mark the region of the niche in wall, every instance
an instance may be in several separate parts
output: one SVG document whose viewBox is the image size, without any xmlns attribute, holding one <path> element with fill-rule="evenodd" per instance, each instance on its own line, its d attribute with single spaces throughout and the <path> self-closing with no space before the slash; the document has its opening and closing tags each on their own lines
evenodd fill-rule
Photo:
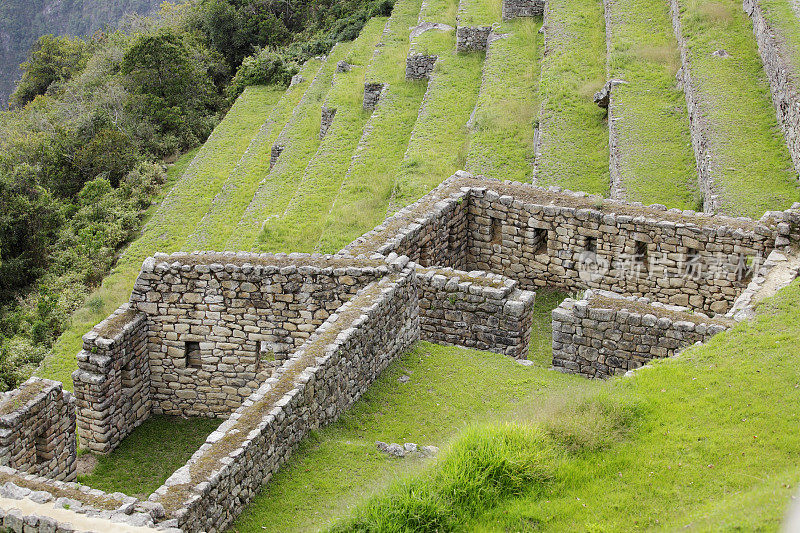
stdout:
<svg viewBox="0 0 800 533">
<path fill-rule="evenodd" d="M 202 368 L 202 361 L 199 342 L 193 341 L 187 341 L 185 344 L 185 348 L 186 368 L 195 368 L 197 369 Z"/>
</svg>

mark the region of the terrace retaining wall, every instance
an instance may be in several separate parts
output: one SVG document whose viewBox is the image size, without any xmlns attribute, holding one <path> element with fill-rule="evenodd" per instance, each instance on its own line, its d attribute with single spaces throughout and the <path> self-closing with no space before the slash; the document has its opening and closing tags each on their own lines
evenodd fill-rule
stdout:
<svg viewBox="0 0 800 533">
<path fill-rule="evenodd" d="M 331 422 L 356 401 L 389 363 L 408 349 L 419 336 L 418 308 L 413 269 L 405 268 L 367 288 L 326 321 L 312 338 L 302 347 L 233 414 L 207 441 L 185 466 L 174 474 L 151 498 L 164 504 L 178 520 L 179 525 L 187 531 L 223 531 L 288 457 L 308 431 Z"/>
<path fill-rule="evenodd" d="M 386 84 L 382 83 L 364 83 L 363 110 L 373 110 L 378 104 Z"/>
<path fill-rule="evenodd" d="M 712 336 L 728 328 L 732 322 L 710 318 L 702 314 L 692 314 L 688 308 L 662 305 L 643 298 L 625 297 L 605 291 L 588 291 L 583 300 L 568 299 L 552 312 L 553 338 L 553 367 L 563 372 L 578 374 L 590 378 L 604 378 L 640 367 L 652 359 L 671 356 L 681 349 L 698 342 L 704 342 Z"/>
<path fill-rule="evenodd" d="M 800 92 L 797 85 L 798 73 L 791 59 L 791 53 L 776 35 L 781 35 L 769 23 L 758 0 L 743 0 L 744 11 L 750 16 L 759 51 L 767 78 L 770 86 L 773 104 L 776 110 L 777 119 L 781 126 L 796 170 L 800 173 Z"/>
<path fill-rule="evenodd" d="M 55 479 L 71 481 L 76 479 L 75 405 L 72 395 L 62 389 L 62 383 L 35 377 L 31 377 L 17 389 L 0 395 L 0 465 L 22 471 Z"/>
<path fill-rule="evenodd" d="M 456 52 L 487 51 L 489 37 L 492 32 L 492 26 L 458 26 L 456 32 Z"/>
</svg>

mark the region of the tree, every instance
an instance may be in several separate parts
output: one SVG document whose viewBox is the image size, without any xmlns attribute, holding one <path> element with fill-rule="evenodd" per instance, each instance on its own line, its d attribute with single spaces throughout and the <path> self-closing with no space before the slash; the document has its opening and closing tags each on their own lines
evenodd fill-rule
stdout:
<svg viewBox="0 0 800 533">
<path fill-rule="evenodd" d="M 90 46 L 82 39 L 69 37 L 58 37 L 51 35 L 45 35 L 38 40 L 33 49 L 28 60 L 21 65 L 23 72 L 22 79 L 10 98 L 11 106 L 20 107 L 25 105 L 39 95 L 43 95 L 54 83 L 66 81 L 85 67 Z"/>
</svg>

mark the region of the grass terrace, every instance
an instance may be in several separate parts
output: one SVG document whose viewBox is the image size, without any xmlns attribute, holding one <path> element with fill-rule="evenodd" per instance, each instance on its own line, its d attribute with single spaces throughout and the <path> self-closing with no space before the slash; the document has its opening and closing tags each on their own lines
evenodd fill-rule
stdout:
<svg viewBox="0 0 800 533">
<path fill-rule="evenodd" d="M 454 32 L 441 32 L 433 30 L 420 35 L 411 48 L 421 47 L 439 56 L 431 76 L 419 115 L 397 175 L 389 206 L 389 211 L 394 211 L 418 199 L 455 171 L 464 167 L 468 136 L 466 125 L 476 102 L 479 91 L 484 53 L 459 54 L 454 52 L 455 42 Z M 454 20 L 442 21 L 454 25 Z"/>
<path fill-rule="evenodd" d="M 250 142 L 244 153 L 228 177 L 220 192 L 215 198 L 211 206 L 184 245 L 184 250 L 222 250 L 236 227 L 259 185 L 269 172 L 269 165 L 272 145 L 292 115 L 295 108 L 324 62 L 314 58 L 306 62 L 299 73 L 302 78 L 301 82 L 286 90 L 278 101 L 269 111 L 267 118 Z"/>
<path fill-rule="evenodd" d="M 541 186 L 557 185 L 567 188 L 607 196 L 609 189 L 609 167 L 608 133 L 604 111 L 594 104 L 592 95 L 605 84 L 605 66 L 606 48 L 602 0 L 549 0 L 545 14 L 545 51 L 541 66 L 540 99 L 542 104 L 539 118 L 540 140 L 540 152 L 537 156 L 535 182 Z"/>
<path fill-rule="evenodd" d="M 647 205 L 656 203 L 682 209 L 702 210 L 702 202 L 690 133 L 688 116 L 683 92 L 677 88 L 675 76 L 681 64 L 677 43 L 672 28 L 668 3 L 658 0 L 605 0 L 607 31 L 610 38 L 608 62 L 609 79 L 621 79 L 628 83 L 614 86 L 613 123 L 608 125 L 616 134 L 620 180 L 624 196 L 631 201 L 639 201 Z"/>
<path fill-rule="evenodd" d="M 506 34 L 503 38 L 493 41 L 489 46 L 484 65 L 481 89 L 470 123 L 469 144 L 465 167 L 466 171 L 495 178 L 530 182 L 534 155 L 534 129 L 538 121 L 539 103 L 539 80 L 542 40 L 539 30 L 542 24 L 534 19 L 521 18 L 503 23 L 497 33 Z"/>
<path fill-rule="evenodd" d="M 265 176 L 226 245 L 227 250 L 250 250 L 254 248 L 264 223 L 271 218 L 281 215 L 300 184 L 305 168 L 314 156 L 320 144 L 319 134 L 320 130 L 322 105 L 331 86 L 337 63 L 347 56 L 354 42 L 346 42 L 335 45 L 304 95 L 294 110 L 292 116 L 277 139 L 277 143 L 282 144 L 285 148 L 272 170 Z"/>
<path fill-rule="evenodd" d="M 782 52 L 786 53 L 791 61 L 792 65 L 796 72 L 800 72 L 800 7 L 788 0 L 759 0 L 758 3 L 761 7 L 765 17 L 771 26 L 778 34 L 778 38 L 782 45 Z"/>
<path fill-rule="evenodd" d="M 800 198 L 797 182 L 788 150 L 778 125 L 749 18 L 742 10 L 741 3 L 734 0 L 703 2 L 696 0 L 678 0 L 681 20 L 691 62 L 692 73 L 702 99 L 709 126 L 709 141 L 713 159 L 711 175 L 719 195 L 721 209 L 730 214 L 759 218 L 767 209 L 785 209 Z M 711 54 L 718 50 L 726 50 L 729 58 Z"/>
<path fill-rule="evenodd" d="M 313 159 L 309 162 L 294 196 L 281 216 L 272 219 L 265 225 L 255 249 L 273 252 L 288 251 L 312 252 L 318 241 L 335 195 L 339 190 L 350 165 L 352 155 L 358 144 L 371 113 L 362 109 L 364 71 L 387 20 L 378 16 L 369 21 L 354 44 L 345 60 L 351 65 L 349 72 L 335 73 L 333 85 L 328 94 L 325 105 L 337 110 L 333 122 Z"/>
<path fill-rule="evenodd" d="M 335 252 L 357 237 L 378 224 L 384 219 L 393 187 L 397 169 L 404 156 L 427 86 L 426 81 L 406 81 L 403 65 L 410 46 L 408 28 L 416 24 L 421 0 L 398 0 L 389 19 L 388 28 L 367 69 L 365 81 L 389 84 L 380 101 L 369 120 L 353 156 L 345 178 L 335 196 L 315 248 L 316 251 Z"/>
<path fill-rule="evenodd" d="M 490 26 L 495 23 L 499 23 L 502 15 L 502 5 L 500 0 L 461 0 L 458 9 L 457 20 L 458 26 Z"/>
</svg>

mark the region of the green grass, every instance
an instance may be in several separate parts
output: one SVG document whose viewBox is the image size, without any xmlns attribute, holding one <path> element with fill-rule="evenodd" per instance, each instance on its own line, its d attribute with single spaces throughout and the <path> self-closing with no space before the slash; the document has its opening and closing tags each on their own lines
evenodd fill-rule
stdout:
<svg viewBox="0 0 800 533">
<path fill-rule="evenodd" d="M 658 0 L 606 0 L 606 20 L 611 43 L 608 61 L 609 78 L 627 81 L 613 88 L 613 122 L 608 125 L 616 134 L 619 153 L 618 170 L 624 197 L 631 201 L 638 201 L 647 205 L 656 203 L 682 209 L 703 210 L 684 94 L 676 86 L 675 74 L 681 66 L 677 43 L 672 28 L 668 3 Z"/>
<path fill-rule="evenodd" d="M 323 64 L 319 59 L 309 59 L 300 71 L 303 81 L 286 90 L 278 101 L 270 110 L 265 121 L 252 139 L 241 158 L 234 168 L 210 207 L 184 245 L 184 250 L 222 250 L 236 227 L 260 183 L 268 173 L 272 145 L 291 116 L 295 108 Z"/>
<path fill-rule="evenodd" d="M 434 188 L 457 170 L 464 168 L 468 137 L 466 126 L 477 99 L 481 82 L 481 71 L 485 53 L 458 54 L 454 52 L 455 38 L 453 33 L 429 32 L 422 35 L 433 34 L 429 39 L 436 39 L 435 51 L 439 58 L 428 82 L 427 92 L 405 154 L 397 175 L 389 209 L 394 210 L 413 202 Z"/>
<path fill-rule="evenodd" d="M 534 154 L 534 128 L 538 120 L 539 105 L 538 90 L 542 39 L 539 33 L 541 23 L 535 19 L 517 19 L 502 24 L 498 32 L 508 34 L 505 38 L 492 41 L 483 69 L 483 79 L 480 94 L 473 114 L 469 138 L 469 148 L 464 170 L 494 178 L 520 181 L 530 181 Z"/>
<path fill-rule="evenodd" d="M 195 418 L 189 419 L 160 415 L 153 415 L 129 435 L 110 455 L 96 455 L 97 466 L 91 474 L 79 476 L 78 482 L 109 493 L 117 491 L 144 499 L 161 486 L 172 473 L 184 464 L 205 441 L 206 437 L 220 425 L 223 420 L 217 419 Z"/>
<path fill-rule="evenodd" d="M 500 0 L 461 0 L 459 5 L 457 19 L 458 26 L 490 26 L 495 23 L 499 23 L 502 15 L 502 4 Z"/>
<path fill-rule="evenodd" d="M 281 216 L 271 219 L 263 229 L 256 246 L 256 250 L 275 252 L 286 251 L 313 252 L 321 234 L 332 203 L 344 180 L 351 161 L 351 157 L 358 144 L 371 113 L 362 109 L 364 71 L 381 34 L 387 19 L 382 17 L 375 17 L 368 22 L 346 59 L 351 66 L 350 71 L 335 74 L 333 85 L 327 96 L 325 106 L 337 109 L 333 122 L 315 155 L 306 168 L 294 195 Z"/>
<path fill-rule="evenodd" d="M 455 435 L 472 421 L 488 421 L 502 414 L 512 413 L 527 399 L 543 397 L 572 383 L 586 383 L 589 389 L 601 385 L 551 371 L 550 312 L 566 295 L 544 291 L 536 296 L 534 338 L 546 334 L 548 342 L 534 342 L 529 358 L 537 364 L 527 368 L 502 355 L 423 343 L 390 365 L 357 403 L 336 422 L 308 437 L 231 528 L 242 533 L 253 531 L 314 531 L 326 526 L 346 514 L 349 508 L 406 475 L 410 471 L 419 471 L 432 461 L 411 457 L 398 460 L 376 451 L 375 440 L 401 443 L 408 442 L 445 447 Z M 400 383 L 397 379 L 404 375 L 411 377 L 407 383 Z"/>
<path fill-rule="evenodd" d="M 277 142 L 286 146 L 273 169 L 265 176 L 226 244 L 226 250 L 250 250 L 255 247 L 265 221 L 282 214 L 301 182 L 304 170 L 315 154 L 320 144 L 319 136 L 322 105 L 331 86 L 337 63 L 346 57 L 354 42 L 337 43 L 327 57 L 324 64 L 294 110 L 292 116 L 278 137 Z"/>
<path fill-rule="evenodd" d="M 335 252 L 360 235 L 377 225 L 384 219 L 391 194 L 398 166 L 402 160 L 418 115 L 418 111 L 426 89 L 425 81 L 406 81 L 403 66 L 409 49 L 408 28 L 416 23 L 421 0 L 399 0 L 395 5 L 389 23 L 389 28 L 367 69 L 365 79 L 371 82 L 387 83 L 388 87 L 370 118 L 339 190 L 336 194 L 315 249 L 324 252 Z"/>
<path fill-rule="evenodd" d="M 540 155 L 536 163 L 536 183 L 544 186 L 558 185 L 569 189 L 607 195 L 609 190 L 609 165 L 608 132 L 605 120 L 605 112 L 593 103 L 593 94 L 605 84 L 605 65 L 606 49 L 602 2 L 598 0 L 551 0 L 547 2 L 545 44 L 545 53 L 541 65 L 540 100 L 542 104 L 539 120 L 541 131 Z"/>
<path fill-rule="evenodd" d="M 795 72 L 800 72 L 800 20 L 792 4 L 789 0 L 759 0 L 758 2 L 769 25 L 776 33 L 776 37 L 780 44 L 782 52 L 786 54 Z"/>
<path fill-rule="evenodd" d="M 704 1 L 684 0 L 679 2 L 681 19 L 691 61 L 692 75 L 698 88 L 708 125 L 709 144 L 713 159 L 710 169 L 713 184 L 720 197 L 720 209 L 726 213 L 757 218 L 769 209 L 785 209 L 800 198 L 789 152 L 778 126 L 749 18 L 743 13 L 740 2 L 733 0 Z M 725 49 L 732 57 L 722 58 L 711 55 L 715 50 Z"/>
<path fill-rule="evenodd" d="M 456 18 L 459 6 L 459 2 L 455 2 L 451 0 L 429 0 L 422 3 L 418 19 L 424 22 L 438 23 L 442 23 L 455 26 Z M 427 32 L 418 37 L 418 38 L 428 34 L 437 33 L 435 32 Z M 417 24 L 414 21 L 414 26 Z"/>
<path fill-rule="evenodd" d="M 75 356 L 81 348 L 83 335 L 128 299 L 143 260 L 156 252 L 177 252 L 210 205 L 215 195 L 257 131 L 270 107 L 277 101 L 282 92 L 273 87 L 250 87 L 240 97 L 200 150 L 196 152 L 188 165 L 186 156 L 172 168 L 184 169 L 180 179 L 175 182 L 164 199 L 152 211 L 143 229 L 142 235 L 128 246 L 109 275 L 105 277 L 100 287 L 88 297 L 85 304 L 72 315 L 69 326 L 56 342 L 53 349 L 36 372 L 38 376 L 61 381 L 67 390 L 72 390 L 71 372 L 77 368 Z"/>
<path fill-rule="evenodd" d="M 800 415 L 800 360 L 796 348 L 800 331 L 800 285 L 796 282 L 760 308 L 757 319 L 713 338 L 707 345 L 690 348 L 678 357 L 657 361 L 629 378 L 614 378 L 591 392 L 575 388 L 562 393 L 525 399 L 511 418 L 498 417 L 486 430 L 488 438 L 470 429 L 439 462 L 361 505 L 348 521 L 358 524 L 365 517 L 375 517 L 374 524 L 389 513 L 404 518 L 408 509 L 437 509 L 448 500 L 441 495 L 439 479 L 460 479 L 475 495 L 518 478 L 520 473 L 510 468 L 500 481 L 458 458 L 462 448 L 474 446 L 478 438 L 500 439 L 503 432 L 512 443 L 524 428 L 534 449 L 521 457 L 553 456 L 545 471 L 540 463 L 532 463 L 532 474 L 546 472 L 546 477 L 531 476 L 526 487 L 512 497 L 465 501 L 470 514 L 461 512 L 458 501 L 449 504 L 454 516 L 461 517 L 457 531 L 636 531 L 640 530 L 741 531 L 776 531 L 800 479 L 800 441 L 796 438 Z M 424 524 L 395 520 L 389 528 L 360 528 L 364 531 L 431 531 Z M 513 466 L 521 450 L 511 447 L 499 450 L 486 464 L 495 465 L 505 460 Z M 497 419 L 513 422 L 510 430 L 496 424 Z M 389 495 L 399 504 L 387 505 Z"/>
</svg>

